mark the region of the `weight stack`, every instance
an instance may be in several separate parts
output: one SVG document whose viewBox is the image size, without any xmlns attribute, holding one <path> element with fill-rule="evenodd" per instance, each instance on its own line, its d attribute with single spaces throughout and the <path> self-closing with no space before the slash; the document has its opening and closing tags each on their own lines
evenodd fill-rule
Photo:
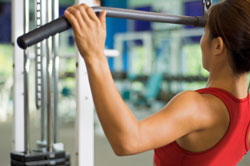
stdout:
<svg viewBox="0 0 250 166">
<path fill-rule="evenodd" d="M 30 154 L 19 152 L 14 152 L 10 154 L 11 158 L 11 166 L 70 166 L 70 155 L 69 155 L 63 151 L 59 152 L 46 152 L 36 151 L 32 151 Z"/>
</svg>

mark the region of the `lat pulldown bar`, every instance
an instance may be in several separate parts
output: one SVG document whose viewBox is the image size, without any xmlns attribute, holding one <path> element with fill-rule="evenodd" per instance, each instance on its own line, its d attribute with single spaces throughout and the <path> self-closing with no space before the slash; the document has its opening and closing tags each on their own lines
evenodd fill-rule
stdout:
<svg viewBox="0 0 250 166">
<path fill-rule="evenodd" d="M 201 17 L 181 16 L 171 15 L 163 13 L 159 13 L 142 11 L 127 9 L 114 8 L 104 7 L 93 7 L 93 9 L 97 15 L 103 11 L 104 10 L 108 11 L 107 12 L 107 17 L 121 18 L 128 19 L 139 20 L 156 22 L 169 23 L 175 24 L 190 25 L 200 27 L 205 27 L 206 21 L 205 17 Z M 32 31 L 19 37 L 17 41 L 18 45 L 23 49 L 25 49 L 28 47 L 40 42 L 45 39 L 56 34 L 64 31 L 70 28 L 71 28 L 71 26 L 64 16 L 61 17 Z"/>
</svg>

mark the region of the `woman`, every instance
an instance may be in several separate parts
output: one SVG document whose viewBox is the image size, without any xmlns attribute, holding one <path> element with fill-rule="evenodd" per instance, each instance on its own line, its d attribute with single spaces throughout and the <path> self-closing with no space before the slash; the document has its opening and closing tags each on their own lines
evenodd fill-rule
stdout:
<svg viewBox="0 0 250 166">
<path fill-rule="evenodd" d="M 72 25 L 74 32 L 75 40 L 79 50 L 86 63 L 92 92 L 97 113 L 105 133 L 115 153 L 120 156 L 137 154 L 143 152 L 154 149 L 155 151 L 154 161 L 156 166 L 231 166 L 236 165 L 249 150 L 249 124 L 250 120 L 249 99 L 247 81 L 247 77 L 250 70 L 250 0 L 228 0 L 211 8 L 209 15 L 208 23 L 201 41 L 201 45 L 204 68 L 210 72 L 207 87 L 196 91 L 186 91 L 181 93 L 176 96 L 161 110 L 157 113 L 141 121 L 137 121 L 135 117 L 128 108 L 118 93 L 111 75 L 107 61 L 104 55 L 104 49 L 106 34 L 105 11 L 102 12 L 98 18 L 90 7 L 83 4 L 70 7 L 65 11 L 65 16 Z"/>
</svg>

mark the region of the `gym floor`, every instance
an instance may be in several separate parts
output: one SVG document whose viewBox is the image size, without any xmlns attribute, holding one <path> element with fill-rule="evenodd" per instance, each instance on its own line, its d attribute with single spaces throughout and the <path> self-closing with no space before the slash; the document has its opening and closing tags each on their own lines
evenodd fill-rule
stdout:
<svg viewBox="0 0 250 166">
<path fill-rule="evenodd" d="M 115 156 L 112 150 L 105 137 L 99 134 L 95 136 L 95 166 L 148 166 L 152 166 L 153 160 L 153 151 L 150 151 L 139 155 L 124 157 L 119 157 Z M 1 122 L 0 125 L 0 133 L 2 133 L 0 136 L 0 160 L 1 166 L 9 166 L 9 160 L 10 162 L 9 154 L 11 151 L 12 144 L 11 146 L 12 130 L 13 132 L 12 126 L 11 119 L 6 122 Z M 69 153 L 73 154 L 74 150 L 74 148 L 72 145 L 72 140 L 74 140 L 74 130 L 73 125 L 68 125 L 66 128 L 65 126 L 60 128 L 60 140 L 65 144 L 65 148 Z M 242 161 L 239 165 L 240 166 L 248 166 L 250 162 L 250 154 L 248 154 Z M 33 143 L 34 141 L 38 139 L 34 137 L 39 135 L 39 130 L 35 129 L 32 129 L 32 135 L 34 135 L 35 136 L 31 138 Z M 71 158 L 72 162 L 72 166 L 75 166 L 74 159 L 73 157 Z"/>
</svg>

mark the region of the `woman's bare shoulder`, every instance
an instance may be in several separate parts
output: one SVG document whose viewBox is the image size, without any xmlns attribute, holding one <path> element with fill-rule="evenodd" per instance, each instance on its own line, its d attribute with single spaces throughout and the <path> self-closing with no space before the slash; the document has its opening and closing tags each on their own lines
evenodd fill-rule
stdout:
<svg viewBox="0 0 250 166">
<path fill-rule="evenodd" d="M 174 96 L 170 102 L 170 104 L 173 103 L 183 105 L 183 106 L 188 108 L 192 110 L 200 110 L 200 108 L 205 108 L 207 107 L 207 103 L 209 102 L 207 97 L 195 91 L 188 90 L 190 91 L 185 91 L 178 93 L 175 97 Z"/>
<path fill-rule="evenodd" d="M 199 109 L 197 110 L 201 110 L 213 111 L 219 109 L 226 109 L 226 107 L 224 103 L 217 97 L 213 95 L 209 94 L 202 94 L 196 91 L 194 91 L 188 90 L 190 91 L 185 91 L 181 92 L 174 97 L 171 102 L 174 101 L 180 103 L 180 104 L 183 103 L 190 105 L 193 105 Z"/>
<path fill-rule="evenodd" d="M 200 94 L 199 92 L 195 91 L 183 91 L 175 96 L 170 103 L 174 103 L 180 105 L 182 105 L 182 107 L 187 109 L 187 111 L 191 111 L 193 116 L 197 117 L 197 122 L 201 122 L 203 127 L 206 128 L 216 125 L 217 123 L 221 123 L 222 119 L 223 121 L 227 119 L 228 119 L 228 114 L 227 109 L 223 102 L 215 96 L 208 94 Z"/>
</svg>

